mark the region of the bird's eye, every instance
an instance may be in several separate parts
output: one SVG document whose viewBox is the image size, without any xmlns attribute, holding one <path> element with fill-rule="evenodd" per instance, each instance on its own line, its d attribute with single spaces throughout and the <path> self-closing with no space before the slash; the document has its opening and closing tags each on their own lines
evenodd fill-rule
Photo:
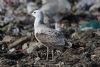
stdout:
<svg viewBox="0 0 100 67">
<path fill-rule="evenodd" d="M 34 13 L 36 13 L 35 11 Z"/>
</svg>

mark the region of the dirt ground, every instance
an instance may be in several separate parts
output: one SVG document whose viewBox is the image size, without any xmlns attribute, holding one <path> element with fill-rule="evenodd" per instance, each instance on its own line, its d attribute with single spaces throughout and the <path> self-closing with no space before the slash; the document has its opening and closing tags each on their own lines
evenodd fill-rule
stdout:
<svg viewBox="0 0 100 67">
<path fill-rule="evenodd" d="M 61 51 L 55 49 L 54 52 L 54 56 L 55 58 L 52 62 L 51 60 L 52 56 L 50 51 L 49 58 L 48 62 L 46 59 L 47 53 L 46 55 L 47 50 L 45 46 L 44 46 L 36 40 L 35 36 L 34 35 L 34 18 L 27 14 L 27 12 L 24 5 L 25 4 L 18 6 L 19 4 L 17 3 L 13 4 L 9 3 L 5 5 L 9 6 L 5 9 L 2 9 L 2 11 L 0 11 L 0 67 L 100 67 L 100 31 L 88 30 L 90 31 L 75 31 L 73 30 L 78 29 L 78 24 L 76 21 L 74 17 L 71 19 L 75 20 L 73 21 L 69 18 L 69 19 L 70 20 L 66 21 L 61 20 L 62 24 L 64 22 L 64 25 L 67 28 L 63 30 L 64 35 L 65 33 L 66 40 L 70 41 L 72 45 L 70 48 L 66 47 Z M 76 22 L 77 23 L 68 23 L 66 24 L 65 22 L 69 22 L 67 21 L 74 22 Z M 39 5 L 42 4 L 38 1 L 35 2 Z M 70 17 L 72 17 L 72 15 L 67 16 Z M 77 26 L 75 26 L 73 28 L 73 24 Z"/>
</svg>

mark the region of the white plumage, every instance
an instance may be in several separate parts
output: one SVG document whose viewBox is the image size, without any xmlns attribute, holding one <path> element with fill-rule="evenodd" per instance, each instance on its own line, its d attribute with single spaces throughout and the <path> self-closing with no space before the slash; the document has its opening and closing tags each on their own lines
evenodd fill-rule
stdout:
<svg viewBox="0 0 100 67">
<path fill-rule="evenodd" d="M 64 47 L 65 43 L 65 39 L 63 34 L 60 32 L 54 29 L 49 28 L 45 25 L 43 21 L 44 17 L 42 11 L 40 10 L 36 10 L 32 13 L 32 17 L 33 15 L 35 17 L 34 28 L 35 36 L 36 38 L 39 42 L 44 44 L 45 46 L 50 48 L 51 49 L 57 48 L 58 49 L 62 49 L 60 48 Z M 47 52 L 47 60 L 48 58 L 48 50 Z"/>
</svg>

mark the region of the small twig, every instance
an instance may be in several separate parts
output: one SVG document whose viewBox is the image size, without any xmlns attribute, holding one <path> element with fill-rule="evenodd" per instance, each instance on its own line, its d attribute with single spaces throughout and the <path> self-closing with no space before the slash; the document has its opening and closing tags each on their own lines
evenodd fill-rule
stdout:
<svg viewBox="0 0 100 67">
<path fill-rule="evenodd" d="M 30 40 L 31 38 L 31 36 L 25 36 L 27 37 L 23 37 L 17 40 L 8 46 L 9 49 L 15 47 L 19 45 L 21 45 L 26 42 Z"/>
</svg>

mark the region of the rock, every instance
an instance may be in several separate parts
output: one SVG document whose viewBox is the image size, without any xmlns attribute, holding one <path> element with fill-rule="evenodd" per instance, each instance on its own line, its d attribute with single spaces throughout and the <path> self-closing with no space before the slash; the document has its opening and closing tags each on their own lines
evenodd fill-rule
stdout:
<svg viewBox="0 0 100 67">
<path fill-rule="evenodd" d="M 3 38 L 3 40 L 1 41 L 8 43 L 9 43 L 13 42 L 15 38 L 11 36 L 7 35 Z"/>
<path fill-rule="evenodd" d="M 25 43 L 24 45 L 23 43 L 22 50 L 25 50 L 29 47 L 27 43 Z"/>
<path fill-rule="evenodd" d="M 11 53 L 15 51 L 17 49 L 13 48 L 11 50 L 10 48 L 8 52 Z"/>
</svg>

